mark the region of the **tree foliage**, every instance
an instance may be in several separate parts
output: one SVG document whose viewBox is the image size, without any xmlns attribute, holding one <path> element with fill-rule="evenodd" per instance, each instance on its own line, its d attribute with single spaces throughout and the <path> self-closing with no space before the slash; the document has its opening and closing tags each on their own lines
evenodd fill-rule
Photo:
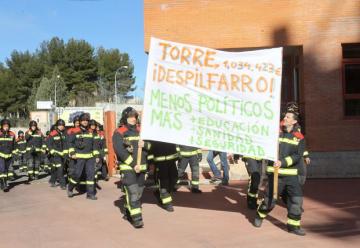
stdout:
<svg viewBox="0 0 360 248">
<path fill-rule="evenodd" d="M 3 115 L 14 114 L 18 116 L 27 117 L 30 111 L 35 109 L 36 100 L 54 100 L 55 94 L 55 86 L 56 84 L 57 105 L 62 107 L 69 106 L 91 106 L 95 104 L 95 101 L 112 101 L 114 96 L 114 82 L 116 70 L 117 72 L 117 86 L 118 96 L 124 96 L 129 92 L 134 90 L 135 79 L 133 75 L 134 71 L 134 67 L 132 62 L 127 53 L 122 53 L 117 49 L 106 49 L 102 47 L 95 49 L 91 44 L 84 40 L 71 39 L 66 42 L 58 37 L 55 37 L 48 41 L 43 41 L 35 52 L 32 53 L 28 51 L 22 52 L 14 50 L 4 64 L 0 64 L 0 86 L 2 90 L 0 92 L 0 111 Z"/>
</svg>

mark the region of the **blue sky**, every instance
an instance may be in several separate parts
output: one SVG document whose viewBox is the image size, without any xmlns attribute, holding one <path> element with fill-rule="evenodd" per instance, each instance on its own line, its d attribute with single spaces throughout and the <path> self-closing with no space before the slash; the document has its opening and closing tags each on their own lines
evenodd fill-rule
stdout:
<svg viewBox="0 0 360 248">
<path fill-rule="evenodd" d="M 102 46 L 106 48 L 117 48 L 122 52 L 128 52 L 134 63 L 137 89 L 135 93 L 136 96 L 142 96 L 145 79 L 147 60 L 147 56 L 144 52 L 143 17 L 143 0 L 0 0 L 0 62 L 4 63 L 14 49 L 21 51 L 28 50 L 32 52 L 36 49 L 43 40 L 48 40 L 55 36 L 58 36 L 66 41 L 70 38 L 83 39 L 87 41 L 95 47 Z"/>
</svg>

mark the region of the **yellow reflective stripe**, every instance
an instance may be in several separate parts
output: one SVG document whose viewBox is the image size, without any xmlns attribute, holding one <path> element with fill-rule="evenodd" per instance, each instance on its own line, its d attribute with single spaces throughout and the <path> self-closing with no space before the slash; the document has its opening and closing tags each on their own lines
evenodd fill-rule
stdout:
<svg viewBox="0 0 360 248">
<path fill-rule="evenodd" d="M 0 178 L 4 178 L 8 176 L 5 174 L 0 174 Z"/>
<path fill-rule="evenodd" d="M 94 185 L 96 183 L 93 181 L 86 181 L 86 184 L 89 185 Z"/>
<path fill-rule="evenodd" d="M 7 158 L 11 158 L 12 156 L 12 154 L 7 154 L 0 152 L 0 157 L 7 159 Z"/>
<path fill-rule="evenodd" d="M 66 148 L 64 151 L 63 149 L 63 154 L 67 154 L 68 152 L 68 150 Z"/>
<path fill-rule="evenodd" d="M 154 161 L 165 161 L 172 160 L 178 158 L 178 154 L 176 153 L 177 154 L 167 155 L 169 156 L 154 157 Z"/>
<path fill-rule="evenodd" d="M 296 138 L 294 139 L 283 138 L 279 138 L 279 142 L 288 143 L 288 144 L 297 145 L 299 144 L 299 142 Z"/>
<path fill-rule="evenodd" d="M 88 159 L 93 157 L 93 154 L 89 153 L 90 154 L 83 154 L 77 153 L 74 155 L 78 158 Z"/>
<path fill-rule="evenodd" d="M 278 171 L 280 175 L 296 175 L 298 174 L 298 170 L 296 169 L 283 168 L 279 168 Z M 267 172 L 269 173 L 273 173 L 274 171 L 274 167 L 270 166 L 267 166 Z"/>
<path fill-rule="evenodd" d="M 69 148 L 68 152 L 69 150 L 69 153 L 74 152 L 75 152 L 75 148 Z"/>
<path fill-rule="evenodd" d="M 176 151 L 179 152 L 180 152 L 180 147 L 178 146 L 176 146 Z"/>
<path fill-rule="evenodd" d="M 58 140 L 62 139 L 58 136 L 53 137 L 54 140 Z"/>
<path fill-rule="evenodd" d="M 120 164 L 120 170 L 124 171 L 125 170 L 133 170 L 133 167 L 130 166 L 126 164 Z M 148 165 L 144 164 L 139 166 L 141 167 L 140 170 L 142 171 L 147 170 L 147 166 Z"/>
<path fill-rule="evenodd" d="M 86 185 L 86 181 L 80 181 L 79 184 L 82 185 Z"/>
<path fill-rule="evenodd" d="M 126 170 L 132 170 L 134 169 L 130 166 L 125 164 L 121 164 L 120 167 L 120 169 L 121 171 Z"/>
<path fill-rule="evenodd" d="M 52 149 L 51 151 L 50 149 L 50 154 L 54 154 L 55 153 L 62 156 L 64 155 L 64 152 L 61 152 L 54 149 Z"/>
<path fill-rule="evenodd" d="M 259 157 L 249 156 L 245 156 L 244 158 L 252 159 L 257 160 L 261 160 L 263 159 Z"/>
<path fill-rule="evenodd" d="M 29 170 L 28 173 L 29 174 L 33 174 L 35 172 L 33 170 Z"/>
<path fill-rule="evenodd" d="M 127 141 L 133 141 L 140 140 L 140 136 L 132 136 L 130 137 L 125 137 L 124 140 Z"/>
<path fill-rule="evenodd" d="M 27 143 L 24 141 L 20 141 L 16 143 L 20 145 L 21 144 Z"/>
<path fill-rule="evenodd" d="M 0 141 L 11 141 L 15 138 L 0 138 Z"/>
<path fill-rule="evenodd" d="M 105 147 L 104 152 L 108 152 L 108 149 L 106 148 Z"/>
<path fill-rule="evenodd" d="M 284 158 L 286 159 L 285 160 L 287 164 L 287 166 L 291 166 L 293 163 L 293 161 L 291 157 L 289 156 Z"/>
<path fill-rule="evenodd" d="M 62 166 L 62 164 L 55 164 L 54 167 L 58 168 Z"/>
<path fill-rule="evenodd" d="M 198 151 L 180 151 L 180 155 L 185 156 L 191 156 L 199 154 L 198 153 Z"/>
<path fill-rule="evenodd" d="M 202 150 L 200 149 L 198 149 L 197 152 L 198 154 L 202 154 Z"/>
<path fill-rule="evenodd" d="M 154 155 L 149 155 L 148 154 L 147 159 L 150 160 L 154 159 Z"/>
<path fill-rule="evenodd" d="M 288 224 L 294 226 L 300 226 L 300 220 L 295 220 L 288 218 L 287 223 Z"/>
<path fill-rule="evenodd" d="M 131 209 L 129 206 L 128 209 L 130 213 L 131 216 L 137 215 L 141 214 L 141 208 L 139 208 Z"/>
<path fill-rule="evenodd" d="M 38 174 L 39 174 L 39 171 L 36 171 L 33 173 Z"/>
<path fill-rule="evenodd" d="M 309 156 L 309 152 L 308 151 L 304 151 L 303 156 Z"/>
<path fill-rule="evenodd" d="M 172 197 L 170 196 L 168 197 L 162 198 L 161 201 L 162 199 L 162 204 L 167 204 L 172 202 Z"/>
<path fill-rule="evenodd" d="M 70 177 L 69 179 L 69 183 L 70 182 L 73 184 L 77 184 L 77 182 Z"/>
<path fill-rule="evenodd" d="M 29 136 L 36 137 L 43 137 L 40 135 L 36 134 L 32 134 Z"/>
<path fill-rule="evenodd" d="M 262 212 L 257 211 L 257 212 L 260 217 L 261 219 L 262 217 L 262 219 L 266 217 L 266 214 L 260 213 Z"/>
<path fill-rule="evenodd" d="M 131 155 L 129 155 L 129 157 L 123 162 L 129 165 L 130 164 L 133 162 L 133 159 Z"/>
<path fill-rule="evenodd" d="M 190 182 L 192 183 L 190 184 L 195 185 L 199 185 L 199 181 L 196 181 L 194 180 Z"/>
<path fill-rule="evenodd" d="M 98 150 L 94 150 L 93 153 L 93 155 L 99 155 L 100 154 Z"/>
<path fill-rule="evenodd" d="M 247 195 L 253 198 L 257 198 L 257 196 L 259 195 L 255 194 L 248 192 Z"/>
<path fill-rule="evenodd" d="M 91 134 L 78 134 L 77 133 L 76 138 L 90 138 L 95 137 Z"/>
</svg>

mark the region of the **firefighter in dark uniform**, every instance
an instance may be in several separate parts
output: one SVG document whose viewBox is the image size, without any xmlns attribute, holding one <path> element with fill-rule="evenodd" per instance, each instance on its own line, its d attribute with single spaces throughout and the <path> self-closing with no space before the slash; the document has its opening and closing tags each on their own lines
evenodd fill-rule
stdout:
<svg viewBox="0 0 360 248">
<path fill-rule="evenodd" d="M 305 231 L 301 228 L 300 223 L 302 212 L 302 206 L 303 200 L 302 189 L 298 177 L 298 170 L 299 162 L 302 158 L 304 151 L 304 137 L 301 133 L 297 132 L 294 127 L 298 122 L 299 117 L 298 117 L 297 113 L 287 112 L 284 118 L 284 124 L 279 136 L 279 160 L 271 163 L 267 166 L 267 170 L 269 182 L 265 197 L 257 211 L 257 215 L 254 221 L 254 226 L 259 227 L 261 226 L 263 220 L 267 215 L 276 205 L 276 201 L 273 197 L 273 184 L 274 180 L 273 173 L 276 167 L 279 173 L 278 186 L 278 191 L 279 195 L 287 194 L 287 198 L 288 219 L 287 224 L 288 232 L 303 236 L 305 235 Z"/>
<path fill-rule="evenodd" d="M 6 119 L 2 119 L 0 123 L 0 189 L 6 192 L 9 190 L 8 181 L 8 170 L 10 165 L 12 161 L 12 157 L 15 153 L 15 134 L 11 131 L 10 130 L 10 121 Z"/>
<path fill-rule="evenodd" d="M 41 164 L 44 172 L 48 174 L 51 173 L 52 165 L 50 161 L 50 157 L 48 145 L 48 141 L 50 133 L 50 132 L 54 130 L 54 126 L 52 126 L 50 131 L 48 131 L 47 130 L 46 135 L 43 140 L 42 151 L 42 159 Z"/>
<path fill-rule="evenodd" d="M 141 203 L 141 199 L 145 184 L 145 176 L 147 169 L 147 154 L 151 143 L 140 140 L 140 126 L 136 124 L 138 123 L 138 114 L 135 109 L 128 107 L 122 112 L 119 128 L 115 130 L 112 138 L 113 146 L 119 165 L 122 178 L 122 183 L 126 201 L 125 202 L 124 207 L 126 214 L 125 214 L 127 218 L 135 228 L 141 228 L 143 225 Z M 141 148 L 141 157 L 138 165 L 138 149 Z"/>
<path fill-rule="evenodd" d="M 29 130 L 27 130 L 25 134 L 26 146 L 26 157 L 28 164 L 28 182 L 29 182 L 34 179 L 32 178 L 38 179 L 39 173 L 39 169 L 43 152 L 42 151 L 43 139 L 43 135 L 41 131 L 39 129 L 36 121 L 32 120 L 29 124 Z"/>
<path fill-rule="evenodd" d="M 108 150 L 106 142 L 105 134 L 103 128 L 103 127 L 101 124 L 97 123 L 97 131 L 100 137 L 101 142 L 100 143 L 100 151 L 101 157 L 100 157 L 102 162 L 101 163 L 101 167 L 99 171 L 98 170 L 98 175 L 102 177 L 100 178 L 108 182 L 109 178 L 108 173 L 107 161 L 106 157 L 108 154 Z"/>
<path fill-rule="evenodd" d="M 74 167 L 75 161 L 69 157 L 69 152 L 68 150 L 70 145 L 69 142 L 69 138 L 74 131 L 75 130 L 80 126 L 79 116 L 75 116 L 73 120 L 73 126 L 66 130 L 66 147 L 64 153 L 65 151 L 65 160 L 67 160 L 67 162 L 65 164 L 65 173 L 67 174 L 67 178 L 69 179 L 74 170 Z"/>
<path fill-rule="evenodd" d="M 75 160 L 74 170 L 72 174 L 69 179 L 69 183 L 67 193 L 69 197 L 73 197 L 73 191 L 74 187 L 78 185 L 83 175 L 86 177 L 86 181 L 87 199 L 93 200 L 97 200 L 95 188 L 95 163 L 99 163 L 99 151 L 93 134 L 88 130 L 88 126 L 90 118 L 90 116 L 87 112 L 80 115 L 80 127 L 76 128 L 72 132 L 69 137 L 69 154 L 72 159 Z"/>
<path fill-rule="evenodd" d="M 95 169 L 95 178 L 96 180 L 103 179 L 108 175 L 106 173 L 105 177 L 102 177 L 102 172 L 104 161 L 105 159 L 106 161 L 105 154 L 104 146 L 103 144 L 104 138 L 103 134 L 100 133 L 98 129 L 98 125 L 100 125 L 93 119 L 89 121 L 89 131 L 94 134 L 94 138 L 97 143 L 97 145 L 99 148 L 100 155 L 99 159 L 100 159 L 98 163 L 96 164 Z"/>
<path fill-rule="evenodd" d="M 177 147 L 175 144 L 160 142 L 156 141 L 152 141 L 151 146 L 149 158 L 155 166 L 156 172 L 156 178 L 158 185 L 159 189 L 156 193 L 161 204 L 164 209 L 170 212 L 174 211 L 171 194 L 174 190 L 178 178 L 178 174 L 176 166 L 176 162 L 179 158 Z"/>
<path fill-rule="evenodd" d="M 191 178 L 191 192 L 194 193 L 202 193 L 202 192 L 199 188 L 199 163 L 201 162 L 202 158 L 202 150 L 198 148 L 187 146 L 180 145 L 179 148 L 180 158 L 178 166 L 178 178 L 183 178 L 186 169 L 188 164 L 190 164 L 192 180 Z"/>
<path fill-rule="evenodd" d="M 16 140 L 16 157 L 19 167 L 19 171 L 23 171 L 22 172 L 27 170 L 26 160 L 25 159 L 26 147 L 26 143 L 24 133 L 23 131 L 19 130 L 18 132 L 18 136 Z"/>
<path fill-rule="evenodd" d="M 65 125 L 65 121 L 61 119 L 58 119 L 55 125 L 55 129 L 49 134 L 48 142 L 48 146 L 49 152 L 51 156 L 51 162 L 53 166 L 51 171 L 51 175 L 49 183 L 50 183 L 51 187 L 56 187 L 56 182 L 58 181 L 60 185 L 61 189 L 66 190 L 66 184 L 64 174 L 64 164 L 65 160 L 64 159 L 65 155 L 64 150 L 66 153 L 66 142 Z"/>
<path fill-rule="evenodd" d="M 261 158 L 251 157 L 243 157 L 243 160 L 245 163 L 246 168 L 250 178 L 248 185 L 247 198 L 247 207 L 250 209 L 256 209 L 257 207 L 257 203 L 258 193 L 261 176 L 262 164 L 262 160 Z"/>
</svg>

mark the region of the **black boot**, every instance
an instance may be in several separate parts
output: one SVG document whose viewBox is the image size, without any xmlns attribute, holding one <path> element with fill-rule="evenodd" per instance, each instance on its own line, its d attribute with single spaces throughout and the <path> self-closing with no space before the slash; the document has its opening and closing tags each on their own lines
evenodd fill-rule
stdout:
<svg viewBox="0 0 360 248">
<path fill-rule="evenodd" d="M 9 188 L 6 178 L 4 181 L 4 187 L 3 191 L 6 192 L 10 191 L 9 190 Z"/>
<path fill-rule="evenodd" d="M 167 205 L 163 205 L 163 207 L 166 211 L 170 212 L 174 212 L 174 209 L 172 204 L 165 204 Z"/>
<path fill-rule="evenodd" d="M 254 226 L 260 228 L 262 224 L 263 220 L 263 219 L 257 216 L 256 216 L 253 223 Z"/>
<path fill-rule="evenodd" d="M 192 193 L 196 193 L 197 194 L 202 193 L 202 191 L 200 189 L 196 188 L 192 188 L 191 191 Z"/>
<path fill-rule="evenodd" d="M 87 195 L 87 197 L 86 198 L 90 200 L 97 200 L 97 197 L 94 195 Z"/>
<path fill-rule="evenodd" d="M 304 230 L 300 227 L 295 227 L 291 225 L 287 225 L 288 231 L 290 233 L 292 233 L 299 236 L 305 236 L 306 234 Z"/>
<path fill-rule="evenodd" d="M 141 217 L 139 218 L 133 219 L 131 223 L 135 228 L 142 228 L 144 225 L 142 218 Z"/>
</svg>

